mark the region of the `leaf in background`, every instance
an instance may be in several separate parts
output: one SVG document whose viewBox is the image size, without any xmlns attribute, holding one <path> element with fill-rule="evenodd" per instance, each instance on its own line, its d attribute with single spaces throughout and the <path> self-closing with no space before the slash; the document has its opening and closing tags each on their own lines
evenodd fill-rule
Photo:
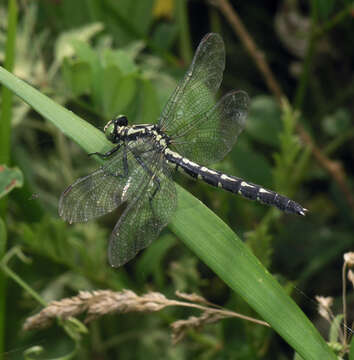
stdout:
<svg viewBox="0 0 354 360">
<path fill-rule="evenodd" d="M 166 74 L 162 72 L 160 68 L 156 69 L 154 69 L 153 77 L 152 78 L 153 86 L 156 92 L 156 95 L 158 99 L 158 103 L 160 104 L 160 112 L 159 110 L 160 114 L 163 108 L 163 107 L 167 102 L 170 96 L 173 92 L 177 85 L 177 82 L 173 77 Z"/>
<path fill-rule="evenodd" d="M 343 314 L 342 314 L 335 316 L 332 320 L 332 322 L 330 328 L 329 341 L 334 343 L 335 342 L 340 342 L 341 338 L 342 328 L 342 322 L 344 317 Z M 345 328 L 344 331 L 346 331 Z"/>
<path fill-rule="evenodd" d="M 159 237 L 158 241 L 153 242 L 141 255 L 136 263 L 135 270 L 137 277 L 142 283 L 148 280 L 150 276 L 154 276 L 154 282 L 158 286 L 162 288 L 165 284 L 166 276 L 166 269 L 164 268 L 163 261 L 166 255 L 171 248 L 176 245 L 177 238 L 170 234 L 165 234 Z"/>
<path fill-rule="evenodd" d="M 0 258 L 1 260 L 6 250 L 7 238 L 7 231 L 5 223 L 1 217 L 0 218 Z"/>
<path fill-rule="evenodd" d="M 74 59 L 64 59 L 62 66 L 62 73 L 65 80 L 67 87 L 72 91 L 74 98 L 89 92 L 90 87 L 91 69 L 88 63 L 80 60 Z"/>
<path fill-rule="evenodd" d="M 0 198 L 5 196 L 6 195 L 12 190 L 15 188 L 24 186 L 23 185 L 23 176 L 21 170 L 16 167 L 14 168 L 10 168 L 5 165 L 0 165 Z"/>
<path fill-rule="evenodd" d="M 334 8 L 334 6 L 336 2 L 335 0 L 317 0 L 315 1 L 319 16 L 320 16 L 321 20 L 325 20 L 328 19 Z"/>
<path fill-rule="evenodd" d="M 153 12 L 154 0 L 135 1 L 127 0 L 121 0 L 118 2 L 115 0 L 106 0 L 103 6 L 109 15 L 106 23 L 110 25 L 114 34 L 120 45 L 124 45 L 132 41 L 147 37 L 153 22 Z"/>
<path fill-rule="evenodd" d="M 72 57 L 75 53 L 76 50 L 73 44 L 74 41 L 87 42 L 94 36 L 103 30 L 104 26 L 100 23 L 93 23 L 88 25 L 65 32 L 62 32 L 58 38 L 55 44 L 55 58 L 58 65 L 60 65 L 64 59 L 64 58 L 68 57 Z"/>
<path fill-rule="evenodd" d="M 243 177 L 249 181 L 261 184 L 265 187 L 271 187 L 272 183 L 272 169 L 268 161 L 264 155 L 260 153 L 253 150 L 250 146 L 244 145 L 244 143 L 240 141 L 232 150 L 231 156 L 233 160 L 234 158 L 235 167 L 237 170 L 237 176 Z"/>
<path fill-rule="evenodd" d="M 128 0 L 120 0 L 118 3 L 114 0 L 106 0 L 111 3 L 113 8 L 122 16 L 124 16 L 126 20 L 129 20 L 131 24 L 138 33 L 142 34 L 146 34 L 152 23 L 153 19 L 153 9 L 155 0 L 134 1 Z"/>
<path fill-rule="evenodd" d="M 348 109 L 344 108 L 339 108 L 336 112 L 330 115 L 325 116 L 322 123 L 322 127 L 324 131 L 325 132 L 329 135 L 334 136 L 338 136 L 342 135 L 351 128 L 351 115 Z"/>
<path fill-rule="evenodd" d="M 279 133 L 278 137 L 280 141 L 279 148 L 279 152 L 274 154 L 274 157 L 276 166 L 273 170 L 275 189 L 280 192 L 291 195 L 293 194 L 303 175 L 309 159 L 310 152 L 302 147 L 301 143 L 296 133 L 295 127 L 298 120 L 299 115 L 298 111 L 292 109 L 290 105 L 287 101 L 284 101 L 282 107 L 282 114 L 281 118 L 283 123 L 282 131 Z"/>
<path fill-rule="evenodd" d="M 16 230 L 22 243 L 24 243 L 27 249 L 56 263 L 63 265 L 72 270 L 80 274 L 84 274 L 87 278 L 114 288 L 120 288 L 128 285 L 120 282 L 122 280 L 117 275 L 114 269 L 110 268 L 107 264 L 106 250 L 108 234 L 107 230 L 100 227 L 94 222 L 83 224 L 78 224 L 68 227 L 66 223 L 57 218 L 43 217 L 39 222 L 28 224 L 24 223 L 20 224 Z"/>
<path fill-rule="evenodd" d="M 139 41 L 134 41 L 117 50 L 113 52 L 125 51 L 124 52 L 130 59 L 135 61 L 137 57 L 142 51 L 145 47 L 145 42 L 141 40 L 137 40 Z"/>
<path fill-rule="evenodd" d="M 246 233 L 245 235 L 246 241 L 245 241 L 252 251 L 262 263 L 265 267 L 270 268 L 272 261 L 273 249 L 272 245 L 273 237 L 270 230 L 270 225 L 267 221 L 263 221 L 253 230 Z"/>
<path fill-rule="evenodd" d="M 176 24 L 172 23 L 158 23 L 156 27 L 152 36 L 152 40 L 156 47 L 160 49 L 165 51 L 169 50 L 172 46 L 178 35 L 178 27 Z"/>
<path fill-rule="evenodd" d="M 94 105 L 96 111 L 101 113 L 102 117 L 107 120 L 112 118 L 118 114 L 125 112 L 128 106 L 136 96 L 138 68 L 133 60 L 136 55 L 136 51 L 131 50 L 119 50 L 115 51 L 105 48 L 101 56 L 98 50 L 91 48 L 88 44 L 75 40 L 73 43 L 73 51 L 76 56 L 75 60 L 70 58 L 63 62 L 63 71 L 66 81 L 70 86 L 74 95 L 78 96 L 84 93 L 91 95 Z"/>
<path fill-rule="evenodd" d="M 350 343 L 349 358 L 349 360 L 354 360 L 354 337 L 352 337 Z"/>
<path fill-rule="evenodd" d="M 99 57 L 98 52 L 95 51 L 88 43 L 81 41 L 77 40 L 73 40 L 71 43 L 74 51 L 73 55 L 75 55 L 74 57 L 79 60 L 90 63 L 92 65 L 97 64 Z"/>
<path fill-rule="evenodd" d="M 99 53 L 94 50 L 89 44 L 77 40 L 73 40 L 72 44 L 75 51 L 75 57 L 83 62 L 87 62 L 90 67 L 90 76 L 88 80 L 90 83 L 90 95 L 91 93 L 93 103 L 97 106 L 98 109 L 101 109 L 100 105 L 101 103 L 101 86 L 100 88 L 101 82 L 100 83 L 101 75 L 101 65 L 99 57 Z"/>
<path fill-rule="evenodd" d="M 184 256 L 184 257 L 175 262 L 171 262 L 168 270 L 168 274 L 170 277 L 173 284 L 173 289 L 178 289 L 178 291 L 187 292 L 193 292 L 193 290 L 199 287 L 207 286 L 209 280 L 202 279 L 201 275 L 198 270 L 198 259 L 193 256 Z"/>
<path fill-rule="evenodd" d="M 282 128 L 281 119 L 281 112 L 279 107 L 272 96 L 257 96 L 252 99 L 248 118 L 246 122 L 246 133 L 262 143 L 277 147 L 279 143 L 278 135 Z"/>
<path fill-rule="evenodd" d="M 130 119 L 133 119 L 134 123 L 156 123 L 160 113 L 160 104 L 158 100 L 156 91 L 150 80 L 142 78 L 139 81 L 137 96 L 136 101 L 129 107 L 129 111 L 126 112 Z"/>
<path fill-rule="evenodd" d="M 102 108 L 103 112 L 102 116 L 106 119 L 110 119 L 116 116 L 116 115 L 124 113 L 129 104 L 131 103 L 135 96 L 137 89 L 137 81 L 135 75 L 126 75 L 124 76 L 116 66 L 109 66 L 102 70 L 102 74 L 100 87 L 102 88 L 101 97 Z"/>
<path fill-rule="evenodd" d="M 71 340 L 69 344 L 67 339 L 63 340 L 63 339 L 59 337 L 56 343 L 51 345 L 50 350 L 46 349 L 42 346 L 36 345 L 26 349 L 23 353 L 23 360 L 35 360 L 41 358 L 42 353 L 46 353 L 46 358 L 48 358 L 48 352 L 50 353 L 49 358 L 57 360 L 71 360 L 77 358 L 79 348 L 77 344 L 73 347 Z M 57 351 L 57 347 L 62 355 L 63 348 L 65 349 L 70 348 L 68 349 L 74 348 L 64 355 L 56 356 L 58 355 L 52 355 L 52 353 L 57 354 L 58 350 Z"/>
<path fill-rule="evenodd" d="M 102 58 L 103 67 L 114 66 L 118 67 L 122 74 L 123 75 L 130 75 L 138 72 L 138 68 L 134 61 L 134 53 L 123 50 L 116 50 L 106 49 Z"/>
</svg>

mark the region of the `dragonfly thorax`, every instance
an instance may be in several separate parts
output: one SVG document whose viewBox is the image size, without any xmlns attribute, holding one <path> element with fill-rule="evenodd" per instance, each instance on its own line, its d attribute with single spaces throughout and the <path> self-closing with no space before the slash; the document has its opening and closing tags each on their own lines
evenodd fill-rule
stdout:
<svg viewBox="0 0 354 360">
<path fill-rule="evenodd" d="M 163 150 L 167 147 L 170 142 L 169 137 L 165 133 L 161 131 L 158 125 L 146 124 L 128 125 L 127 117 L 123 115 L 119 115 L 114 119 L 110 121 L 105 125 L 104 130 L 106 138 L 113 143 L 118 143 L 122 141 L 132 141 L 136 140 L 140 138 L 150 138 L 156 146 L 158 150 Z"/>
</svg>

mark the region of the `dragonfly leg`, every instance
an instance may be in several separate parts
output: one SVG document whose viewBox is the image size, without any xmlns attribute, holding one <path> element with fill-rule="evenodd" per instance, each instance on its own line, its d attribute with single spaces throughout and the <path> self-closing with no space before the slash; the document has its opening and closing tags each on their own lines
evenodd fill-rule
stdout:
<svg viewBox="0 0 354 360">
<path fill-rule="evenodd" d="M 123 165 L 123 174 L 116 173 L 109 171 L 106 169 L 105 168 L 105 173 L 108 175 L 115 177 L 122 178 L 127 178 L 129 169 L 128 169 L 127 150 L 127 149 L 124 143 L 123 146 L 123 157 L 122 161 Z M 116 147 L 107 153 L 111 153 L 109 155 L 105 154 L 101 154 L 97 153 L 91 154 L 89 155 L 93 155 L 96 154 L 102 157 L 106 157 L 118 150 L 117 147 Z M 121 145 L 120 143 L 119 148 Z"/>
<path fill-rule="evenodd" d="M 127 153 L 127 149 L 125 145 L 123 148 L 123 168 L 124 172 L 123 177 L 127 177 L 128 175 L 129 167 L 128 169 Z"/>
<path fill-rule="evenodd" d="M 161 187 L 160 183 L 160 179 L 156 176 L 155 177 L 154 175 L 152 180 L 154 181 L 156 187 L 155 187 L 154 191 L 150 197 L 149 202 L 150 200 L 150 204 L 151 203 L 157 193 L 157 191 L 159 191 Z"/>
<path fill-rule="evenodd" d="M 102 153 L 96 152 L 87 154 L 90 156 L 95 155 L 96 155 L 102 158 L 106 158 L 110 156 L 114 153 L 119 150 L 122 144 L 119 144 L 107 152 L 106 153 Z"/>
<path fill-rule="evenodd" d="M 153 194 L 150 197 L 150 202 L 152 201 L 156 194 L 159 189 L 160 191 L 161 186 L 160 185 L 160 181 L 156 174 L 153 174 L 152 170 L 147 166 L 146 165 L 140 157 L 140 156 L 136 154 L 132 151 L 133 155 L 136 160 L 145 171 L 151 176 L 152 176 L 152 179 L 156 187 L 154 190 Z M 147 152 L 152 150 L 150 150 L 146 151 Z"/>
</svg>

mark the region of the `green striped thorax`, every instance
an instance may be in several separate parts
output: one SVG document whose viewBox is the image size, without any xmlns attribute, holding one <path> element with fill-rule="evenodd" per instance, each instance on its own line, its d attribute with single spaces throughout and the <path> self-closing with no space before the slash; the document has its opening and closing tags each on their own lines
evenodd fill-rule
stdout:
<svg viewBox="0 0 354 360">
<path fill-rule="evenodd" d="M 128 125 L 128 121 L 126 116 L 124 115 L 118 115 L 115 119 L 111 120 L 105 125 L 104 130 L 105 135 L 108 140 L 112 142 L 116 139 L 118 134 L 120 133 L 119 128 L 120 127 L 124 127 L 124 128 Z"/>
</svg>

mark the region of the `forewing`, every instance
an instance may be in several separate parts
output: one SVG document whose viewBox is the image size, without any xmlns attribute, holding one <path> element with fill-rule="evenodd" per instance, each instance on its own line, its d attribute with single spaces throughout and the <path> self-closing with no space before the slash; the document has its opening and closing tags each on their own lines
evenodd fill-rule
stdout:
<svg viewBox="0 0 354 360">
<path fill-rule="evenodd" d="M 217 104 L 203 114 L 199 115 L 181 130 L 180 135 L 173 138 L 173 144 L 177 152 L 193 161 L 206 165 L 218 162 L 224 158 L 236 142 L 238 136 L 244 127 L 249 105 L 249 98 L 246 92 L 240 91 L 233 91 L 221 98 Z"/>
<path fill-rule="evenodd" d="M 135 191 L 139 186 L 139 182 L 143 180 L 142 175 L 144 175 L 141 167 L 133 155 L 132 151 L 126 151 L 123 145 L 118 151 L 114 153 L 110 159 L 106 160 L 102 166 L 90 175 L 80 178 L 63 192 L 59 201 L 59 214 L 62 218 L 70 223 L 77 222 L 85 222 L 89 220 L 103 215 L 112 211 L 124 202 L 134 196 Z M 132 148 L 138 154 L 143 154 L 147 151 L 151 151 L 152 145 L 149 141 L 135 141 L 134 143 L 126 145 Z"/>
<path fill-rule="evenodd" d="M 220 86 L 225 65 L 225 53 L 223 41 L 219 34 L 211 33 L 205 36 L 201 41 L 198 47 L 191 65 L 184 77 L 175 90 L 166 105 L 159 120 L 160 128 L 168 134 L 172 136 L 176 134 L 197 115 L 203 113 L 215 103 L 215 94 Z"/>
<path fill-rule="evenodd" d="M 141 189 L 137 198 L 132 199 L 117 223 L 111 235 L 108 252 L 109 263 L 114 267 L 121 266 L 136 256 L 138 252 L 149 245 L 152 241 L 156 239 L 163 228 L 167 225 L 176 209 L 177 203 L 177 199 L 175 186 L 171 177 L 170 171 L 163 159 L 154 162 L 155 169 L 150 168 L 154 174 L 149 178 L 149 182 Z M 156 183 L 153 178 L 156 176 L 161 186 L 154 196 L 153 195 L 156 190 Z"/>
</svg>

